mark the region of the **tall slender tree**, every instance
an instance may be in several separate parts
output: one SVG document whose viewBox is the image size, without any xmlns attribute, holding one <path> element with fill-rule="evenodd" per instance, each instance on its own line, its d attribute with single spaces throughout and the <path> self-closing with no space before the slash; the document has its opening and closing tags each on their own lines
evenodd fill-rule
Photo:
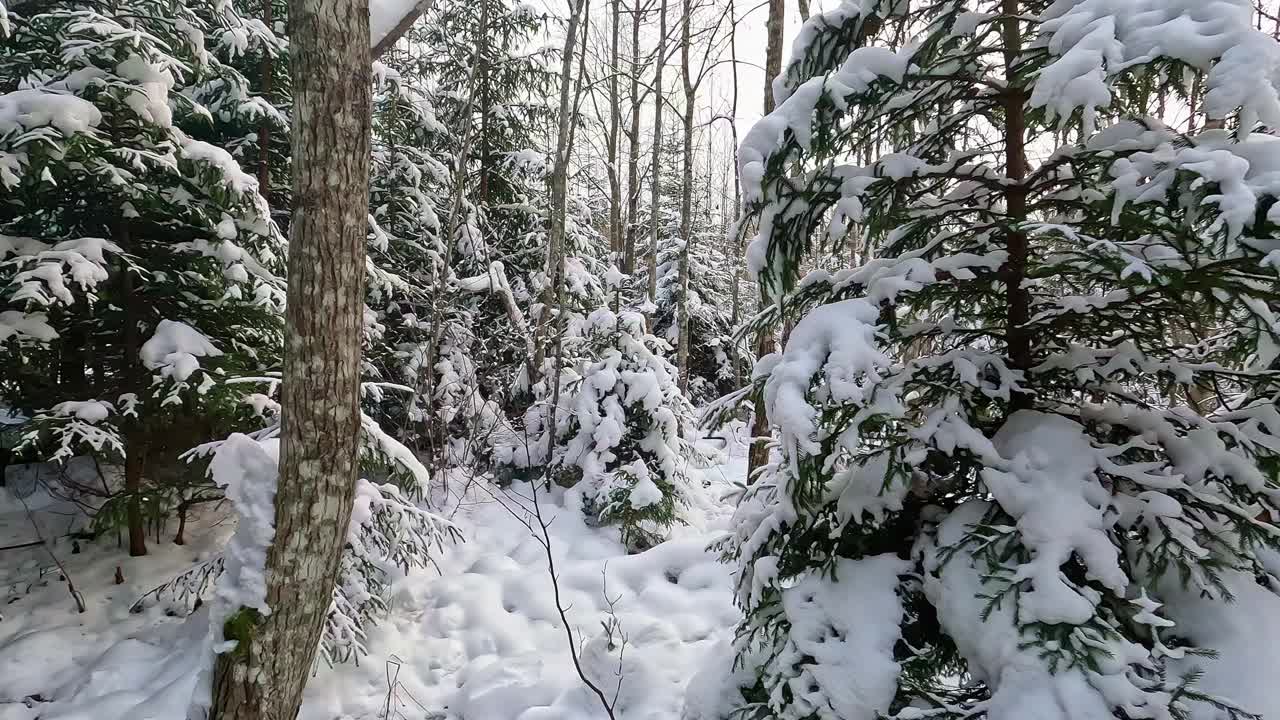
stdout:
<svg viewBox="0 0 1280 720">
<path fill-rule="evenodd" d="M 773 89 L 774 79 L 781 73 L 782 59 L 782 39 L 785 23 L 785 0 L 769 0 L 766 27 L 767 38 L 766 43 L 765 71 L 763 108 L 766 116 L 777 107 Z M 751 434 L 753 439 L 748 454 L 748 483 L 757 473 L 768 461 L 769 453 L 767 437 L 770 430 L 767 408 L 762 399 L 758 398 L 753 403 Z M 775 344 L 771 331 L 761 331 L 756 338 L 756 357 L 761 358 L 773 351 Z"/>
<path fill-rule="evenodd" d="M 354 499 L 361 419 L 359 396 L 370 151 L 371 78 L 368 0 L 293 0 L 290 4 L 290 63 L 294 77 L 293 150 L 293 216 L 291 221 L 279 477 L 275 497 L 274 537 L 266 558 L 265 614 L 243 607 L 227 620 L 224 632 L 237 642 L 234 651 L 219 654 L 213 682 L 211 717 L 220 720 L 247 719 L 294 720 L 330 606 Z"/>
</svg>

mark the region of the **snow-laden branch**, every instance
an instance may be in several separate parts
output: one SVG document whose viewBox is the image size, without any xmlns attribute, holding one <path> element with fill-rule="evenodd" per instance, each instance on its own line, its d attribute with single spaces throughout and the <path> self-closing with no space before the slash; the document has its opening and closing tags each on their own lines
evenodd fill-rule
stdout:
<svg viewBox="0 0 1280 720">
<path fill-rule="evenodd" d="M 370 22 L 370 44 L 372 51 L 372 59 L 378 59 L 399 40 L 418 19 L 433 7 L 435 0 L 369 0 Z"/>
</svg>

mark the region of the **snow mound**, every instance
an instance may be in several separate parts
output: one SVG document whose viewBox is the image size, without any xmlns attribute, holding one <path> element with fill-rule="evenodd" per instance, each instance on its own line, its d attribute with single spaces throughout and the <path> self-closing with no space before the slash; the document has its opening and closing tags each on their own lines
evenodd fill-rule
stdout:
<svg viewBox="0 0 1280 720">
<path fill-rule="evenodd" d="M 449 550 L 441 562 L 441 575 L 413 574 L 392 588 L 389 617 L 368 633 L 369 657 L 360 664 L 324 669 L 308 687 L 301 720 L 378 717 L 389 701 L 409 718 L 436 711 L 453 720 L 592 720 L 605 716 L 598 699 L 579 679 L 569 652 L 566 628 L 556 607 L 544 547 L 524 523 L 532 522 L 529 485 L 516 485 L 504 492 L 481 490 L 463 501 L 454 519 L 468 541 Z M 541 511 L 547 521 L 561 598 L 584 672 L 616 706 L 617 717 L 636 720 L 680 718 L 687 684 L 709 659 L 722 656 L 739 615 L 733 604 L 730 571 L 708 547 L 728 519 L 727 509 L 707 519 L 711 532 L 677 528 L 676 537 L 640 554 L 628 555 L 613 529 L 588 527 L 573 491 L 538 495 Z"/>
</svg>

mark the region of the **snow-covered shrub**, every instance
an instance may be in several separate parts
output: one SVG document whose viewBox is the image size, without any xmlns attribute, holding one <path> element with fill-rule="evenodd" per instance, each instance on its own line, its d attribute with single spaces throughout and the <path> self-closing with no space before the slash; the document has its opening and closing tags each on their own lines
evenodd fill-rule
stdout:
<svg viewBox="0 0 1280 720">
<path fill-rule="evenodd" d="M 1280 329 L 1275 316 L 1280 222 L 1274 168 L 1280 167 L 1280 94 L 1271 71 L 1280 46 L 1253 27 L 1249 2 L 949 1 L 927 5 L 855 0 L 805 23 L 788 68 L 773 86 L 780 105 L 744 138 L 740 166 L 748 219 L 760 224 L 748 254 L 770 310 L 759 319 L 763 329 L 794 323 L 783 351 L 757 364 L 755 391 L 763 395 L 780 453 L 744 497 L 727 551 L 739 565 L 740 659 L 758 672 L 740 681 L 744 717 L 842 720 L 879 718 L 1244 718 L 1280 707 L 1268 666 L 1238 627 L 1251 627 L 1277 607 L 1280 492 Z M 832 251 L 855 229 L 866 237 L 870 259 L 850 269 L 801 275 L 815 252 Z M 1151 115 L 1167 98 L 1151 88 L 1183 76 L 1193 123 L 1180 130 Z"/>
<path fill-rule="evenodd" d="M 320 655 L 327 663 L 358 661 L 367 651 L 364 644 L 367 630 L 386 611 L 386 591 L 397 574 L 426 567 L 447 541 L 458 538 L 454 526 L 421 504 L 429 477 L 427 470 L 409 449 L 385 432 L 374 419 L 365 414 L 362 421 L 361 471 L 331 607 L 321 636 Z M 190 461 L 212 458 L 208 466 L 211 479 L 218 487 L 227 487 L 226 477 L 219 478 L 218 458 L 230 455 L 243 456 L 245 452 L 232 447 L 255 441 L 271 456 L 272 462 L 278 462 L 279 406 L 268 394 L 252 394 L 243 400 L 257 409 L 264 427 L 246 435 L 235 434 L 226 440 L 203 444 L 187 454 Z M 147 594 L 133 609 L 138 610 L 148 602 L 164 601 L 187 613 L 215 592 L 229 557 L 224 555 L 194 566 Z"/>
<path fill-rule="evenodd" d="M 672 524 L 681 522 L 683 507 L 702 498 L 701 482 L 691 463 L 699 458 L 688 437 L 693 431 L 693 408 L 677 387 L 674 368 L 663 356 L 667 344 L 644 331 L 644 319 L 639 314 L 598 309 L 585 320 L 580 350 L 581 365 L 563 371 L 553 427 L 544 404 L 533 407 L 526 418 L 527 434 L 497 451 L 500 460 L 522 468 L 547 468 L 554 482 L 579 488 L 586 512 L 604 522 L 617 523 L 627 546 L 642 549 L 663 540 Z"/>
</svg>

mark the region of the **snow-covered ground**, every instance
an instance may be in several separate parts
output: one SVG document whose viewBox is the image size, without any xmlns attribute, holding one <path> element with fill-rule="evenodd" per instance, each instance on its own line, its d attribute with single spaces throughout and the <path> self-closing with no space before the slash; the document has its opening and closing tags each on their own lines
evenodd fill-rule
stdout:
<svg viewBox="0 0 1280 720">
<path fill-rule="evenodd" d="M 500 490 L 476 481 L 460 494 L 454 477 L 453 496 L 444 506 L 466 539 L 438 558 L 438 572 L 420 571 L 397 581 L 388 598 L 389 614 L 368 633 L 369 654 L 357 663 L 320 668 L 309 684 L 301 720 L 370 720 L 380 718 L 483 720 L 573 720 L 606 717 L 599 700 L 578 677 L 553 589 L 528 484 Z M 74 555 L 68 537 L 54 547 L 88 607 L 80 614 L 58 573 L 41 547 L 12 551 L 0 556 L 0 674 L 0 720 L 179 720 L 189 697 L 203 629 L 200 613 L 188 618 L 168 616 L 163 602 L 134 615 L 128 610 L 141 595 L 188 566 L 211 556 L 230 533 L 224 509 L 209 508 L 188 527 L 188 544 L 176 547 L 165 535 L 146 558 L 131 558 L 110 539 L 86 544 Z M 572 492 L 539 493 L 539 508 L 548 530 L 563 607 L 582 668 L 615 706 L 618 718 L 679 718 L 689 680 L 731 636 L 739 614 L 733 605 L 730 572 L 707 547 L 726 532 L 732 509 L 723 497 L 745 473 L 744 447 L 732 442 L 725 463 L 704 471 L 712 504 L 674 532 L 671 540 L 640 554 L 628 555 L 613 529 L 588 526 Z M 0 498 L 0 546 L 24 540 L 25 511 L 7 495 Z M 125 582 L 114 584 L 117 564 Z"/>
</svg>

